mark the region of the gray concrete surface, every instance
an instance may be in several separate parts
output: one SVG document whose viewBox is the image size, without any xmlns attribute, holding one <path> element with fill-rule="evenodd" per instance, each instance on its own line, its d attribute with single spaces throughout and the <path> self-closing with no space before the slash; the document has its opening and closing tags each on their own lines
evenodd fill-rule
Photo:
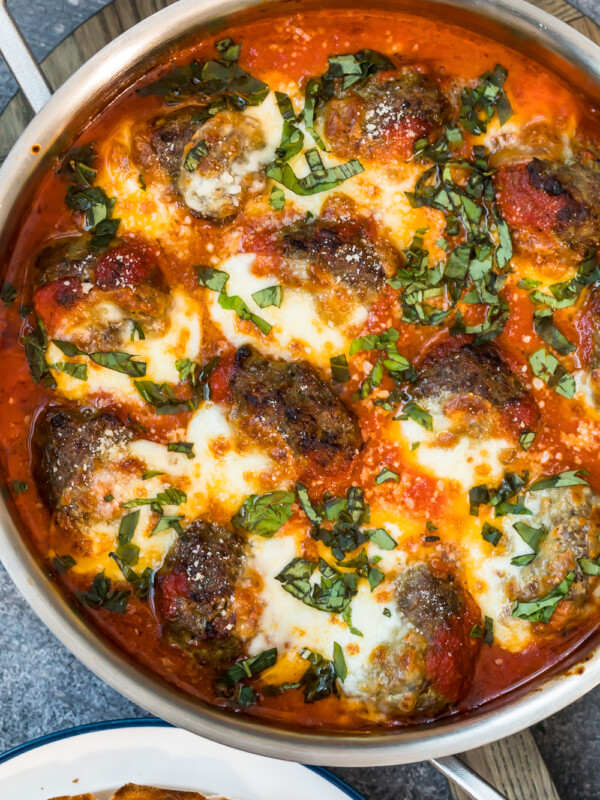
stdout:
<svg viewBox="0 0 600 800">
<path fill-rule="evenodd" d="M 142 709 L 128 701 L 97 678 L 75 659 L 48 631 L 29 608 L 0 565 L 0 752 L 38 736 L 79 724 L 119 718 L 147 716 Z M 532 731 L 563 800 L 595 800 L 600 797 L 600 785 L 596 769 L 600 763 L 600 688 Z M 340 769 L 335 771 L 369 800 L 449 800 L 450 795 L 445 781 L 428 763 L 375 769 Z M 38 57 L 43 57 L 65 36 L 89 16 L 106 4 L 106 0 L 10 0 L 9 5 Z M 15 91 L 15 85 L 0 57 L 0 110 Z M 600 2 L 596 0 L 576 0 L 574 4 L 600 19 Z"/>
</svg>

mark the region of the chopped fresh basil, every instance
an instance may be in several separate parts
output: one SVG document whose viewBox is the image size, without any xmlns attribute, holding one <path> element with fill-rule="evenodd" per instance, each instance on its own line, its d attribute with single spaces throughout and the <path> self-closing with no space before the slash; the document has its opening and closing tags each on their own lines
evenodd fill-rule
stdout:
<svg viewBox="0 0 600 800">
<path fill-rule="evenodd" d="M 131 543 L 133 537 L 139 520 L 140 512 L 138 510 L 124 516 L 120 523 L 118 533 L 118 539 L 117 554 L 124 563 L 131 567 L 136 566 L 139 556 L 139 547 Z"/>
<path fill-rule="evenodd" d="M 143 176 L 141 173 L 138 176 L 138 181 L 140 188 L 144 191 L 146 191 L 147 187 Z"/>
<path fill-rule="evenodd" d="M 541 622 L 548 623 L 560 601 L 568 597 L 570 587 L 575 577 L 574 571 L 566 575 L 565 579 L 551 590 L 548 594 L 543 597 L 533 601 L 527 602 L 516 600 L 513 606 L 512 616 L 535 622 Z"/>
<path fill-rule="evenodd" d="M 67 374 L 71 377 L 83 381 L 87 381 L 87 365 L 85 364 L 62 361 L 48 365 L 50 369 Z"/>
<path fill-rule="evenodd" d="M 308 606 L 330 613 L 340 614 L 346 609 L 357 592 L 357 576 L 354 572 L 341 573 L 321 558 L 316 562 L 309 561 L 303 558 L 293 558 L 275 578 L 280 582 L 285 590 Z M 320 583 L 311 583 L 310 579 L 317 568 L 321 576 Z"/>
<path fill-rule="evenodd" d="M 528 473 L 524 472 L 520 475 L 508 471 L 504 476 L 501 485 L 496 489 L 490 489 L 485 485 L 479 485 L 469 490 L 470 514 L 478 517 L 480 505 L 489 505 L 494 507 L 496 518 L 510 514 L 532 514 L 529 510 L 524 507 L 519 495 L 524 488 L 528 479 Z M 516 500 L 513 504 L 507 501 L 516 496 Z"/>
<path fill-rule="evenodd" d="M 536 436 L 536 432 L 526 430 L 521 433 L 519 437 L 519 445 L 524 451 L 528 451 L 534 441 Z"/>
<path fill-rule="evenodd" d="M 37 326 L 22 337 L 21 341 L 24 347 L 26 357 L 29 367 L 31 376 L 35 384 L 39 383 L 48 388 L 55 388 L 57 384 L 49 369 L 46 359 L 46 354 L 48 346 L 48 341 L 46 331 L 41 318 L 37 318 Z"/>
<path fill-rule="evenodd" d="M 480 625 L 476 624 L 475 624 L 472 629 L 470 633 L 470 638 L 482 638 L 483 636 L 483 631 Z"/>
<path fill-rule="evenodd" d="M 588 474 L 585 470 L 578 469 L 557 474 L 549 477 L 536 480 L 532 485 L 530 485 L 528 491 L 541 491 L 547 489 L 569 487 L 567 486 L 583 485 L 590 486 L 584 476 Z"/>
<path fill-rule="evenodd" d="M 144 377 L 146 373 L 146 363 L 141 361 L 133 361 L 134 356 L 125 352 L 95 352 L 89 354 L 90 359 L 95 363 L 105 368 L 133 377 Z"/>
<path fill-rule="evenodd" d="M 597 262 L 597 250 L 593 248 L 586 253 L 583 261 L 579 264 L 577 274 L 573 279 L 555 284 L 549 286 L 550 295 L 540 291 L 534 291 L 530 294 L 530 298 L 534 304 L 550 306 L 552 308 L 565 308 L 573 305 L 585 287 L 600 280 L 600 266 Z"/>
<path fill-rule="evenodd" d="M 490 524 L 487 521 L 483 523 L 481 534 L 483 539 L 491 543 L 495 548 L 500 540 L 502 536 L 502 531 L 495 527 Z"/>
<path fill-rule="evenodd" d="M 285 195 L 282 189 L 276 186 L 273 186 L 270 193 L 269 198 L 269 203 L 274 210 L 280 211 L 284 208 L 285 204 Z"/>
<path fill-rule="evenodd" d="M 378 334 L 371 334 L 361 337 L 352 341 L 350 349 L 350 357 L 360 351 L 366 350 L 370 351 L 376 349 L 385 350 L 389 347 L 395 349 L 397 340 L 399 337 L 399 332 L 393 328 L 389 328 Z"/>
<path fill-rule="evenodd" d="M 145 470 L 142 474 L 142 480 L 147 480 L 152 478 L 158 476 L 164 475 L 165 473 L 160 471 L 154 470 Z"/>
<path fill-rule="evenodd" d="M 218 293 L 221 293 L 230 277 L 228 273 L 211 267 L 198 266 L 196 268 L 198 279 L 198 284 L 202 286 Z"/>
<path fill-rule="evenodd" d="M 205 140 L 201 140 L 190 149 L 185 156 L 183 166 L 186 171 L 191 172 L 196 170 L 201 159 L 208 154 L 209 150 Z"/>
<path fill-rule="evenodd" d="M 347 667 L 342 647 L 336 642 L 334 642 L 333 649 L 333 662 L 338 679 L 343 683 L 347 675 Z"/>
<path fill-rule="evenodd" d="M 26 492 L 28 489 L 28 484 L 25 482 L 17 480 L 12 480 L 12 488 L 15 495 L 17 495 Z"/>
<path fill-rule="evenodd" d="M 299 502 L 305 514 L 313 525 L 318 525 L 323 521 L 323 517 L 319 514 L 317 512 L 311 502 L 306 487 L 300 483 L 296 483 L 296 490 Z"/>
<path fill-rule="evenodd" d="M 139 323 L 134 320 L 130 320 L 132 327 L 130 337 L 131 342 L 135 341 L 137 335 L 139 341 L 145 340 L 145 334 L 142 328 Z"/>
<path fill-rule="evenodd" d="M 258 674 L 263 671 L 270 668 L 276 663 L 277 657 L 277 648 L 272 648 L 262 652 L 257 655 L 236 663 L 231 667 L 219 678 L 219 682 L 227 686 L 233 686 L 234 684 Z"/>
<path fill-rule="evenodd" d="M 181 526 L 180 521 L 185 517 L 182 515 L 162 515 L 156 525 L 150 533 L 149 536 L 150 537 L 170 529 L 174 530 L 181 539 L 185 539 L 185 535 Z"/>
<path fill-rule="evenodd" d="M 484 632 L 483 639 L 484 643 L 492 645 L 494 640 L 493 631 L 493 619 L 485 615 L 484 620 Z"/>
<path fill-rule="evenodd" d="M 594 560 L 588 557 L 583 557 L 578 559 L 579 566 L 584 574 L 590 576 L 600 576 L 600 564 L 598 560 Z"/>
<path fill-rule="evenodd" d="M 155 407 L 155 413 L 159 415 L 175 414 L 195 408 L 194 401 L 179 401 L 172 388 L 166 383 L 159 385 L 149 380 L 135 380 L 134 386 L 144 401 Z"/>
<path fill-rule="evenodd" d="M 419 424 L 422 427 L 429 431 L 433 431 L 433 420 L 432 416 L 413 401 L 411 401 L 403 407 L 401 416 L 397 417 L 397 419 L 404 419 L 408 418 Z"/>
<path fill-rule="evenodd" d="M 363 637 L 363 633 L 353 626 L 352 621 L 352 608 L 349 604 L 343 612 L 341 616 L 343 620 L 352 634 L 359 637 Z"/>
<path fill-rule="evenodd" d="M 305 703 L 312 703 L 333 695 L 340 697 L 339 689 L 337 685 L 338 675 L 334 663 L 321 655 L 305 648 L 300 653 L 301 657 L 309 662 L 310 666 L 303 675 L 300 681 L 304 696 Z"/>
<path fill-rule="evenodd" d="M 131 593 L 129 590 L 117 590 L 111 588 L 111 580 L 105 576 L 103 569 L 93 580 L 87 592 L 78 594 L 80 600 L 91 608 L 102 608 L 113 612 L 122 614 L 125 613 Z"/>
<path fill-rule="evenodd" d="M 67 554 L 62 556 L 58 555 L 53 558 L 52 562 L 55 569 L 58 574 L 61 574 L 67 571 L 76 565 L 76 561 L 71 555 Z"/>
<path fill-rule="evenodd" d="M 330 364 L 333 384 L 338 384 L 347 382 L 350 378 L 350 374 L 346 356 L 343 354 L 330 358 Z"/>
<path fill-rule="evenodd" d="M 312 195 L 335 188 L 348 179 L 362 173 L 364 169 L 358 160 L 353 159 L 343 164 L 329 167 L 325 167 L 317 149 L 313 148 L 304 153 L 310 172 L 306 177 L 298 178 L 289 163 L 280 159 L 269 165 L 266 170 L 266 175 L 294 193 L 300 196 Z"/>
<path fill-rule="evenodd" d="M 392 615 L 390 609 L 386 607 L 384 607 L 382 614 L 390 619 Z"/>
<path fill-rule="evenodd" d="M 515 522 L 513 527 L 526 544 L 528 544 L 535 553 L 538 552 L 541 543 L 547 534 L 547 528 L 542 524 L 539 529 L 522 522 Z"/>
<path fill-rule="evenodd" d="M 276 284 L 275 286 L 267 287 L 252 294 L 252 298 L 260 308 L 264 308 L 272 306 L 279 308 L 281 306 L 283 298 L 283 288 Z"/>
<path fill-rule="evenodd" d="M 505 124 L 511 117 L 513 113 L 510 102 L 503 87 L 509 72 L 500 65 L 496 65 L 493 71 L 487 72 L 480 76 L 478 84 L 473 87 L 463 89 L 461 96 L 461 105 L 459 122 L 470 134 L 478 135 L 486 133 L 488 125 L 496 111 L 500 126 Z"/>
<path fill-rule="evenodd" d="M 375 529 L 366 529 L 362 532 L 367 536 L 369 540 L 382 550 L 392 550 L 397 547 L 397 543 L 389 533 L 384 528 L 379 528 Z"/>
<path fill-rule="evenodd" d="M 109 555 L 118 565 L 125 579 L 133 588 L 137 597 L 144 598 L 149 594 L 153 576 L 153 570 L 147 566 L 141 574 L 136 573 L 126 561 L 126 560 L 118 555 L 118 553 L 111 552 Z"/>
<path fill-rule="evenodd" d="M 167 448 L 169 452 L 174 452 L 183 453 L 188 459 L 192 459 L 196 456 L 193 451 L 193 443 L 181 442 L 172 442 L 174 443 L 169 443 Z"/>
<path fill-rule="evenodd" d="M 517 285 L 518 289 L 519 288 L 529 291 L 534 289 L 541 285 L 541 281 L 525 278 L 518 280 Z"/>
<path fill-rule="evenodd" d="M 149 504 L 156 513 L 162 514 L 162 508 L 166 505 L 180 505 L 188 500 L 185 492 L 175 487 L 169 487 L 158 493 L 155 497 L 147 498 L 136 498 L 121 504 L 121 508 L 133 508 Z"/>
<path fill-rule="evenodd" d="M 292 507 L 295 500 L 294 492 L 274 491 L 263 495 L 251 495 L 246 499 L 232 520 L 234 527 L 243 529 L 266 538 L 271 538 L 291 517 L 293 512 Z"/>
<path fill-rule="evenodd" d="M 79 348 L 71 342 L 54 339 L 52 339 L 53 344 L 57 346 L 61 350 L 65 356 L 70 357 L 74 357 L 82 355 L 86 357 L 87 353 Z"/>
<path fill-rule="evenodd" d="M 398 483 L 399 479 L 399 475 L 388 468 L 384 467 L 375 479 L 375 484 L 379 485 L 385 482 L 392 481 Z"/>
<path fill-rule="evenodd" d="M 558 361 L 554 356 L 549 354 L 543 347 L 529 357 L 529 362 L 535 376 L 541 379 L 551 388 L 559 394 L 570 400 L 575 395 L 576 389 L 576 383 L 573 377 Z"/>
<path fill-rule="evenodd" d="M 113 494 L 111 493 L 109 493 L 104 496 L 103 500 L 108 503 L 112 502 L 115 499 Z"/>
<path fill-rule="evenodd" d="M 576 348 L 558 329 L 554 324 L 553 319 L 553 310 L 546 308 L 535 310 L 533 317 L 535 331 L 541 339 L 559 353 L 564 355 L 574 352 Z"/>
<path fill-rule="evenodd" d="M 254 323 L 264 335 L 268 335 L 272 329 L 272 325 L 265 320 L 250 311 L 246 303 L 238 296 L 229 296 L 222 291 L 218 298 L 219 305 L 226 310 L 234 310 L 240 319 L 244 320 L 248 320 Z"/>
<path fill-rule="evenodd" d="M 10 307 L 13 303 L 17 296 L 17 291 L 13 285 L 5 279 L 0 290 L 0 298 L 6 307 Z"/>
<path fill-rule="evenodd" d="M 100 250 L 106 248 L 115 237 L 121 221 L 119 217 L 118 219 L 104 219 L 93 228 L 92 232 L 93 234 L 89 246 L 91 250 Z"/>
</svg>

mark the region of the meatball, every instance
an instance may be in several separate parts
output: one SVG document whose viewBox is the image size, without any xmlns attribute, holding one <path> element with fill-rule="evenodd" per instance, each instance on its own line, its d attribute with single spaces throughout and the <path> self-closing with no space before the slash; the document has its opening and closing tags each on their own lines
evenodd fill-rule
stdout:
<svg viewBox="0 0 600 800">
<path fill-rule="evenodd" d="M 327 284 L 340 282 L 354 292 L 361 301 L 369 301 L 385 287 L 386 279 L 394 275 L 401 264 L 401 256 L 391 244 L 374 236 L 367 221 L 363 219 L 335 220 L 321 218 L 314 220 L 303 220 L 285 228 L 281 232 L 284 257 L 305 262 L 312 282 Z"/>
<path fill-rule="evenodd" d="M 471 638 L 470 633 L 474 625 L 481 622 L 481 615 L 474 602 L 448 572 L 435 572 L 428 564 L 421 563 L 408 568 L 401 574 L 396 583 L 396 606 L 399 613 L 411 626 L 407 634 L 405 625 L 398 628 L 397 639 L 377 646 L 371 654 L 367 671 L 361 687 L 365 694 L 374 697 L 378 706 L 389 713 L 434 716 L 455 704 L 465 695 L 473 676 L 479 641 Z"/>
<path fill-rule="evenodd" d="M 155 601 L 158 612 L 164 620 L 172 637 L 181 644 L 198 649 L 199 654 L 209 660 L 233 657 L 238 654 L 240 640 L 235 631 L 236 617 L 233 606 L 234 595 L 244 562 L 245 540 L 238 532 L 215 523 L 196 520 L 184 530 L 185 538 L 178 540 L 170 551 L 156 581 Z"/>
<path fill-rule="evenodd" d="M 453 416 L 458 425 L 462 420 L 470 427 L 478 428 L 478 422 L 494 425 L 497 418 L 493 411 L 499 412 L 505 425 L 514 432 L 535 429 L 539 423 L 540 413 L 534 399 L 494 345 L 473 346 L 457 340 L 443 343 L 429 352 L 423 362 L 412 391 L 416 398 L 442 402 L 446 416 Z"/>
<path fill-rule="evenodd" d="M 544 490 L 537 499 L 534 492 L 525 496 L 525 507 L 535 508 L 534 504 L 539 498 L 539 510 L 534 515 L 523 518 L 526 524 L 534 528 L 545 527 L 546 533 L 532 562 L 519 571 L 519 577 L 510 587 L 511 597 L 523 601 L 531 601 L 544 596 L 564 580 L 568 573 L 575 572 L 575 578 L 570 588 L 569 598 L 576 601 L 575 606 L 582 605 L 589 595 L 591 578 L 578 569 L 578 560 L 582 558 L 597 559 L 600 554 L 600 496 L 588 487 L 576 486 Z"/>
<path fill-rule="evenodd" d="M 195 216 L 216 221 L 223 220 L 238 213 L 248 198 L 261 192 L 266 187 L 265 165 L 274 158 L 274 150 L 268 146 L 262 124 L 250 114 L 224 111 L 205 121 L 195 121 L 199 116 L 197 107 L 187 107 L 155 122 L 150 138 L 150 147 L 159 164 L 168 174 L 178 195 Z M 152 161 L 146 155 L 143 141 L 137 145 L 141 163 Z"/>
<path fill-rule="evenodd" d="M 109 452 L 118 445 L 134 439 L 132 431 L 114 414 L 106 412 L 88 416 L 72 409 L 55 407 L 50 409 L 37 425 L 35 433 L 36 449 L 40 455 L 37 472 L 38 486 L 50 508 L 58 513 L 67 522 L 74 524 L 90 517 L 95 511 L 96 499 L 90 489 L 94 472 L 105 464 Z"/>
<path fill-rule="evenodd" d="M 244 344 L 236 353 L 230 383 L 230 388 L 236 409 L 235 414 L 245 430 L 251 437 L 265 441 L 275 447 L 286 446 L 294 455 L 308 460 L 317 466 L 334 470 L 350 465 L 361 444 L 361 435 L 356 416 L 306 362 L 290 362 L 263 357 L 252 347 Z"/>
<path fill-rule="evenodd" d="M 325 110 L 324 129 L 335 155 L 342 158 L 362 157 L 387 161 L 395 159 L 407 160 L 412 154 L 414 145 L 417 140 L 435 135 L 441 128 L 448 115 L 449 107 L 446 99 L 436 84 L 427 76 L 412 66 L 406 66 L 392 73 L 380 73 L 356 88 L 341 92 L 329 102 Z"/>
<path fill-rule="evenodd" d="M 160 270 L 148 249 L 141 244 L 119 241 L 104 251 L 89 250 L 89 235 L 56 240 L 44 249 L 37 258 L 35 272 L 34 307 L 51 336 L 66 320 L 71 319 L 76 323 L 86 317 L 81 336 L 82 346 L 94 346 L 100 349 L 118 346 L 129 333 L 130 319 L 134 319 L 150 330 L 161 327 L 167 304 L 167 295 Z M 117 322 L 104 319 L 103 303 L 108 300 L 122 309 L 128 318 Z"/>
<path fill-rule="evenodd" d="M 581 154 L 568 163 L 533 158 L 529 163 L 506 166 L 499 169 L 496 176 L 497 197 L 502 212 L 509 225 L 514 228 L 518 240 L 524 247 L 537 245 L 538 237 L 531 239 L 531 232 L 561 243 L 579 253 L 585 252 L 588 248 L 600 246 L 600 161 L 590 155 Z"/>
</svg>

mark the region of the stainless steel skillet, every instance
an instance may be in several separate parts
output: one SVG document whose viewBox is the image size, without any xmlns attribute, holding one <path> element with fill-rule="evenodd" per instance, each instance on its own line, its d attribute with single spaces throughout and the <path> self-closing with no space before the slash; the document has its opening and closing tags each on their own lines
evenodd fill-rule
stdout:
<svg viewBox="0 0 600 800">
<path fill-rule="evenodd" d="M 468 749 L 519 730 L 568 704 L 600 681 L 600 666 L 593 654 L 581 676 L 574 671 L 545 678 L 509 694 L 501 701 L 467 715 L 388 735 L 358 737 L 290 731 L 231 716 L 193 702 L 136 666 L 93 631 L 68 605 L 47 580 L 20 534 L 8 501 L 0 501 L 0 554 L 10 573 L 35 610 L 64 643 L 94 671 L 133 700 L 169 720 L 230 745 L 274 756 L 309 762 L 352 766 L 396 763 L 430 758 Z M 184 38 L 202 30 L 213 32 L 235 19 L 251 19 L 257 15 L 310 7 L 310 2 L 281 3 L 276 0 L 261 3 L 183 0 L 130 30 L 89 62 L 57 92 L 23 134 L 0 173 L 0 253 L 8 250 L 20 213 L 26 208 L 37 178 L 54 154 L 62 151 L 77 130 L 144 69 L 144 65 Z M 429 0 L 418 3 L 396 2 L 387 4 L 383 1 L 380 6 L 427 14 L 452 21 L 493 36 L 537 58 L 591 94 L 600 95 L 600 51 L 585 38 L 534 7 L 518 2 L 463 1 L 445 3 Z M 7 20 L 0 17 L 0 42 L 10 62 L 12 52 L 17 56 L 16 72 L 37 111 L 49 97 L 35 65 L 13 35 L 13 51 L 3 39 L 11 32 Z M 31 153 L 32 145 L 40 145 L 40 153 Z"/>
</svg>

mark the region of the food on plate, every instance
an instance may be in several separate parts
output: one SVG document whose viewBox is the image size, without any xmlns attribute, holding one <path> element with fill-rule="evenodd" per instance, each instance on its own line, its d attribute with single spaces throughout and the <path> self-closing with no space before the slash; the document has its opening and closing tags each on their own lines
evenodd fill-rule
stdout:
<svg viewBox="0 0 600 800">
<path fill-rule="evenodd" d="M 140 785 L 129 783 L 122 787 L 113 794 L 111 800 L 226 800 L 226 798 L 214 796 L 214 795 L 209 796 L 196 792 L 164 789 L 153 787 Z M 49 800 L 96 800 L 95 795 L 89 794 L 51 798 Z"/>
<path fill-rule="evenodd" d="M 333 27 L 326 10 L 253 21 L 187 44 L 155 65 L 96 117 L 44 173 L 5 268 L 0 311 L 5 375 L 0 391 L 0 455 L 17 513 L 49 573 L 91 624 L 132 658 L 199 702 L 287 726 L 351 732 L 381 731 L 463 713 L 553 667 L 597 628 L 600 611 L 600 246 L 598 110 L 579 91 L 511 49 L 458 27 L 396 12 L 340 12 Z M 114 798 L 155 797 L 145 787 L 124 787 Z"/>
</svg>

